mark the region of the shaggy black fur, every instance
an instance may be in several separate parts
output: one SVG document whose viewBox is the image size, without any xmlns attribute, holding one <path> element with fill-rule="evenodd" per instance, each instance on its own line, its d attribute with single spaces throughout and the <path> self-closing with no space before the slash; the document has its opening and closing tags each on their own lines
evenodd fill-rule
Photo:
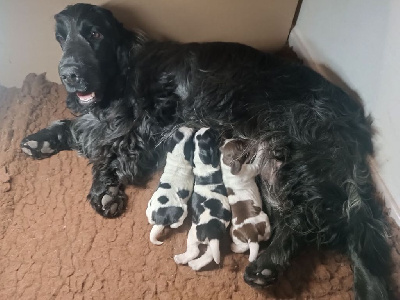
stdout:
<svg viewBox="0 0 400 300">
<path fill-rule="evenodd" d="M 245 137 L 257 143 L 266 141 L 270 148 L 265 153 L 265 159 L 276 159 L 282 162 L 273 187 L 261 178 L 260 185 L 264 199 L 273 199 L 267 205 L 274 228 L 274 235 L 270 245 L 246 270 L 244 278 L 248 284 L 260 286 L 271 283 L 280 271 L 288 266 L 292 257 L 305 245 L 311 243 L 342 249 L 348 253 L 353 263 L 356 299 L 389 299 L 386 278 L 389 268 L 389 253 L 381 210 L 375 199 L 375 193 L 367 158 L 373 154 L 370 119 L 366 117 L 362 106 L 336 86 L 305 66 L 285 63 L 273 56 L 243 45 L 231 43 L 196 43 L 184 44 L 147 40 L 143 35 L 125 30 L 108 10 L 85 4 L 69 6 L 55 17 L 57 22 L 56 35 L 64 53 L 60 63 L 60 75 L 69 93 L 67 101 L 68 107 L 81 116 L 41 131 L 24 139 L 22 143 L 23 150 L 37 158 L 49 156 L 48 149 L 43 152 L 43 142 L 48 141 L 54 154 L 61 150 L 74 149 L 88 157 L 93 165 L 93 184 L 89 196 L 91 205 L 104 217 L 115 217 L 122 213 L 125 203 L 123 188 L 125 184 L 144 185 L 164 157 L 163 142 L 177 126 L 211 127 L 223 137 Z M 95 95 L 89 102 L 88 95 Z"/>
</svg>

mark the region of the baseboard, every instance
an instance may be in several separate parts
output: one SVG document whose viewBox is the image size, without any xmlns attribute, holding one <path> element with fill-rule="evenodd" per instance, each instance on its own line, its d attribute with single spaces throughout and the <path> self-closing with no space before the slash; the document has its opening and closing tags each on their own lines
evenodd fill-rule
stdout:
<svg viewBox="0 0 400 300">
<path fill-rule="evenodd" d="M 319 62 L 316 61 L 316 56 L 313 51 L 313 47 L 307 41 L 303 36 L 299 30 L 295 26 L 292 30 L 289 37 L 289 44 L 304 63 L 319 73 L 326 78 L 340 85 L 341 84 L 337 82 L 337 78 L 332 78 L 332 73 Z M 382 178 L 379 173 L 378 165 L 375 159 L 371 157 L 370 163 L 372 174 L 378 191 L 383 197 L 386 206 L 390 212 L 390 216 L 394 219 L 396 223 L 400 226 L 400 209 L 394 198 L 388 189 Z"/>
</svg>

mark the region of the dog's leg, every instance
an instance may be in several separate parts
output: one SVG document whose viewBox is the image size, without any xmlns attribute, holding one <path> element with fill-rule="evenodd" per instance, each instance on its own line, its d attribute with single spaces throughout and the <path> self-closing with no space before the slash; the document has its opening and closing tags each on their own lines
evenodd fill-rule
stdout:
<svg viewBox="0 0 400 300">
<path fill-rule="evenodd" d="M 198 258 L 188 262 L 188 264 L 194 271 L 198 271 L 199 270 L 210 263 L 212 260 L 213 262 L 213 257 L 211 249 L 209 245 L 208 244 L 206 252 L 201 256 Z"/>
<path fill-rule="evenodd" d="M 119 181 L 117 175 L 112 171 L 106 167 L 97 165 L 93 165 L 93 180 L 91 189 L 88 198 L 92 207 L 102 216 L 108 218 L 112 218 L 117 217 L 122 214 L 125 208 L 126 204 L 126 196 L 123 190 L 123 186 Z"/>
<path fill-rule="evenodd" d="M 41 159 L 49 157 L 59 152 L 64 150 L 68 150 L 77 149 L 77 146 L 75 142 L 71 133 L 71 120 L 59 120 L 50 125 L 50 126 L 24 138 L 21 142 L 21 148 L 23 152 L 32 157 L 36 159 Z"/>
<path fill-rule="evenodd" d="M 276 236 L 274 236 L 272 241 L 268 248 L 259 255 L 257 259 L 249 264 L 246 268 L 244 277 L 245 282 L 253 286 L 265 286 L 273 283 L 277 279 L 278 271 L 284 270 L 289 264 L 289 262 L 293 256 L 299 249 L 302 245 L 301 238 L 297 235 L 289 228 L 285 226 L 278 226 L 276 229 Z"/>
<path fill-rule="evenodd" d="M 200 252 L 199 247 L 199 242 L 196 235 L 196 225 L 192 223 L 192 226 L 190 230 L 189 230 L 187 242 L 187 251 L 184 253 L 177 255 L 174 256 L 174 259 L 177 264 L 186 264 L 190 261 L 194 259 L 198 256 Z"/>
<path fill-rule="evenodd" d="M 232 252 L 237 253 L 243 253 L 247 251 L 248 249 L 249 251 L 249 247 L 248 243 L 242 243 L 238 244 L 234 243 L 231 243 L 231 248 Z"/>
</svg>

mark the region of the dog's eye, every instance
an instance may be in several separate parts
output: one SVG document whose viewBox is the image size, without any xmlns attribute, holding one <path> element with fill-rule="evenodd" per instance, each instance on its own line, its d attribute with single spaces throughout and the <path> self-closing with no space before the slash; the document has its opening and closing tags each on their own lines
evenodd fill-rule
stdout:
<svg viewBox="0 0 400 300">
<path fill-rule="evenodd" d="M 94 40 L 96 40 L 102 38 L 102 37 L 101 33 L 100 33 L 96 31 L 92 31 L 90 35 L 90 38 Z"/>
</svg>

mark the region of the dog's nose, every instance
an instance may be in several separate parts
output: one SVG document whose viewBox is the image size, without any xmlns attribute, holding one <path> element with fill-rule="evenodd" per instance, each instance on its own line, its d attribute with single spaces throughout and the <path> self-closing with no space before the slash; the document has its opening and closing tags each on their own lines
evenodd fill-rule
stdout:
<svg viewBox="0 0 400 300">
<path fill-rule="evenodd" d="M 60 69 L 60 75 L 61 79 L 64 83 L 69 85 L 71 86 L 75 86 L 79 79 L 79 73 L 77 67 L 73 66 L 62 66 Z"/>
</svg>

